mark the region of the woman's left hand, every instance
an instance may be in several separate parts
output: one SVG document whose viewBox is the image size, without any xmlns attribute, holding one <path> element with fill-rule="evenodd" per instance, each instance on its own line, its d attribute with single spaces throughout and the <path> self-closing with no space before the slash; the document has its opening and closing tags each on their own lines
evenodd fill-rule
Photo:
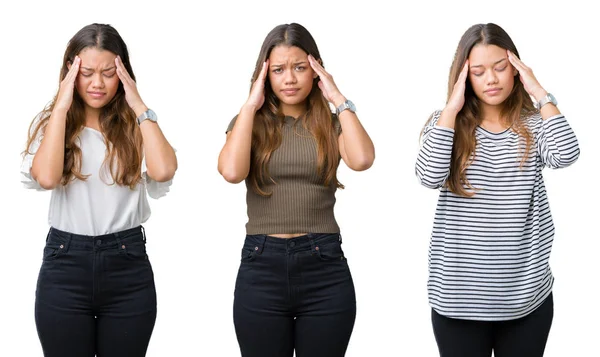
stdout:
<svg viewBox="0 0 600 357">
<path fill-rule="evenodd" d="M 514 54 L 511 51 L 507 50 L 508 58 L 510 62 L 517 70 L 520 76 L 520 79 L 523 84 L 525 89 L 530 96 L 534 97 L 536 101 L 541 100 L 547 93 L 544 88 L 540 85 L 538 81 L 535 77 L 531 68 L 528 67 Z"/>
<path fill-rule="evenodd" d="M 318 85 L 322 92 L 326 100 L 334 104 L 336 107 L 340 105 L 347 99 L 341 94 L 334 81 L 332 75 L 327 72 L 321 65 L 312 55 L 308 55 L 309 64 L 319 77 L 320 81 L 319 80 Z"/>
<path fill-rule="evenodd" d="M 120 56 L 116 56 L 115 62 L 117 69 L 117 74 L 123 84 L 125 92 L 125 97 L 128 104 L 134 111 L 138 117 L 142 113 L 148 109 L 142 100 L 137 89 L 136 83 L 131 77 L 127 71 L 121 60 Z"/>
</svg>

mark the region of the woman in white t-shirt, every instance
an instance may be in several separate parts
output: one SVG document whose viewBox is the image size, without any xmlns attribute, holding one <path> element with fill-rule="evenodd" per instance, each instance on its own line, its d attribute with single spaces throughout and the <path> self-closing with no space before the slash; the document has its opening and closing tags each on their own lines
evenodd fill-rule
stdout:
<svg viewBox="0 0 600 357">
<path fill-rule="evenodd" d="M 23 184 L 28 188 L 52 191 L 49 213 L 49 231 L 36 291 L 35 316 L 38 333 L 45 356 L 80 357 L 97 355 L 111 357 L 123 356 L 132 357 L 145 355 L 156 317 L 156 295 L 152 270 L 145 249 L 145 234 L 141 224 L 149 218 L 150 211 L 146 195 L 157 198 L 167 193 L 177 167 L 176 153 L 162 133 L 156 121 L 156 114 L 145 105 L 138 93 L 126 45 L 116 30 L 109 25 L 93 24 L 84 27 L 71 39 L 65 52 L 60 77 L 60 87 L 54 99 L 32 122 L 21 171 Z"/>
</svg>

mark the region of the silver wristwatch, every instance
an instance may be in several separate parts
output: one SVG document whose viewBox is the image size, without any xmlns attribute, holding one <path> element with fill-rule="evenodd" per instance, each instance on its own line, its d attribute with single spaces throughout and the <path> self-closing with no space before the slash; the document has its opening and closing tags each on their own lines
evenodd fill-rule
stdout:
<svg viewBox="0 0 600 357">
<path fill-rule="evenodd" d="M 556 106 L 557 105 L 557 101 L 555 97 L 550 93 L 546 93 L 548 94 L 542 98 L 539 102 L 534 103 L 535 108 L 538 110 L 539 110 L 546 104 L 551 103 Z"/>
<path fill-rule="evenodd" d="M 137 118 L 137 122 L 139 126 L 144 120 L 150 120 L 154 122 L 157 122 L 157 117 L 154 111 L 150 109 L 149 109 L 144 112 L 138 117 Z"/>
<path fill-rule="evenodd" d="M 345 110 L 348 110 L 354 113 L 356 112 L 356 108 L 353 102 L 349 100 L 346 100 L 336 108 L 336 115 L 338 115 Z"/>
</svg>

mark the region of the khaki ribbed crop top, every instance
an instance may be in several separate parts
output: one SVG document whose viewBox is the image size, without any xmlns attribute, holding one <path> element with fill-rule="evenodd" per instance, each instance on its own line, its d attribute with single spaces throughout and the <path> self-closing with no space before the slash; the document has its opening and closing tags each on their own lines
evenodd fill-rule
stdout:
<svg viewBox="0 0 600 357">
<path fill-rule="evenodd" d="M 275 183 L 269 182 L 262 188 L 267 192 L 272 192 L 271 197 L 263 197 L 254 192 L 248 179 L 246 179 L 247 195 L 247 207 L 248 221 L 246 225 L 247 234 L 325 233 L 339 233 L 340 229 L 334 217 L 335 193 L 337 189 L 335 183 L 325 186 L 317 173 L 317 144 L 315 139 L 309 131 L 303 127 L 302 123 L 291 117 L 285 117 L 282 132 L 282 141 L 280 147 L 272 153 L 269 164 L 269 172 Z M 341 126 L 337 117 L 332 115 L 335 128 L 341 134 Z M 232 130 L 236 120 L 237 116 L 228 125 L 227 132 Z"/>
</svg>

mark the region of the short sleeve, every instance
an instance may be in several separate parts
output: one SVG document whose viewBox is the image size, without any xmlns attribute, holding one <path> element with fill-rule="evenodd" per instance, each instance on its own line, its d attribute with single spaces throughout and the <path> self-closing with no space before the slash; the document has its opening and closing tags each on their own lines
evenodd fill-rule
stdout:
<svg viewBox="0 0 600 357">
<path fill-rule="evenodd" d="M 33 162 L 35 155 L 41 144 L 43 137 L 42 128 L 40 128 L 37 133 L 35 137 L 28 148 L 27 148 L 21 164 L 20 175 L 20 179 L 25 188 L 30 189 L 34 189 L 38 191 L 45 191 L 31 175 L 31 170 Z M 41 119 L 43 115 L 39 115 L 35 118 L 31 128 L 30 135 L 34 135 L 33 134 Z"/>
<path fill-rule="evenodd" d="M 159 182 L 152 179 L 147 173 L 147 168 L 145 158 L 142 161 L 142 179 L 145 186 L 147 192 L 150 197 L 154 199 L 158 199 L 165 196 L 170 190 L 170 186 L 172 185 L 173 179 L 163 182 Z M 177 151 L 174 147 L 174 151 L 177 152 Z"/>
<path fill-rule="evenodd" d="M 238 115 L 236 115 L 230 122 L 227 128 L 226 133 L 231 132 L 235 124 L 238 117 Z"/>
</svg>

